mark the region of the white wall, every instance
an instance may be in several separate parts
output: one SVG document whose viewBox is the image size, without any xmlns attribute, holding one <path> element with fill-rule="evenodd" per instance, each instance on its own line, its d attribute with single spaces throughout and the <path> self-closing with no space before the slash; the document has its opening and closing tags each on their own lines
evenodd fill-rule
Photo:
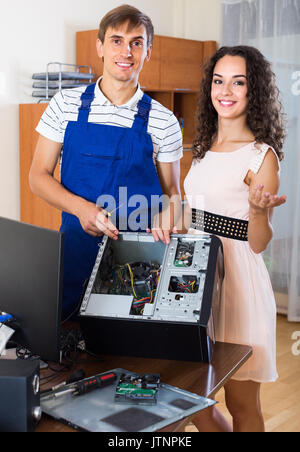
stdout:
<svg viewBox="0 0 300 452">
<path fill-rule="evenodd" d="M 112 8 L 124 3 L 132 4 L 146 13 L 152 18 L 157 34 L 203 40 L 219 40 L 220 30 L 220 0 L 112 0 L 53 0 L 46 2 L 39 0 L 9 0 L 2 9 L 0 19 L 1 64 L 0 71 L 0 216 L 19 220 L 19 145 L 18 104 L 35 102 L 31 95 L 32 73 L 45 71 L 47 62 L 56 61 L 75 64 L 75 35 L 76 31 L 98 28 L 101 17 Z"/>
<path fill-rule="evenodd" d="M 203 40 L 216 40 L 219 44 L 221 36 L 221 0 L 174 0 L 174 4 L 178 4 L 175 10 L 175 30 L 176 36 L 183 37 L 188 39 Z"/>
</svg>

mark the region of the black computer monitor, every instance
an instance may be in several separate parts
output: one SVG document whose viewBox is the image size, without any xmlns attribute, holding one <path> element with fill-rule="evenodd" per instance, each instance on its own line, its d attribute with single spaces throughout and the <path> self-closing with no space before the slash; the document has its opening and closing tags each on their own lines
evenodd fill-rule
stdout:
<svg viewBox="0 0 300 452">
<path fill-rule="evenodd" d="M 13 315 L 20 328 L 14 335 L 12 340 L 25 347 L 32 353 L 37 355 L 45 361 L 60 361 L 60 330 L 62 301 L 63 251 L 63 234 L 58 232 L 7 219 L 0 217 L 0 310 Z"/>
</svg>

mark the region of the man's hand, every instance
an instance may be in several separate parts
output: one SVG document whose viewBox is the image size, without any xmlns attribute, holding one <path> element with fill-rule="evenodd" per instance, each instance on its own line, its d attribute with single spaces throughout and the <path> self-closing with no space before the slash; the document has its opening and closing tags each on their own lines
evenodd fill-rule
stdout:
<svg viewBox="0 0 300 452">
<path fill-rule="evenodd" d="M 100 208 L 93 203 L 87 201 L 83 201 L 80 207 L 76 213 L 81 225 L 83 230 L 90 235 L 94 237 L 99 237 L 103 235 L 103 234 L 96 225 L 97 216 L 100 212 Z"/>
<path fill-rule="evenodd" d="M 119 231 L 118 230 L 114 224 L 109 220 L 109 216 L 107 212 L 104 209 L 98 208 L 98 213 L 96 219 L 96 227 L 100 230 L 102 234 L 106 235 L 112 239 L 114 240 L 118 240 Z"/>
<path fill-rule="evenodd" d="M 115 240 L 119 239 L 118 238 L 119 232 L 116 227 L 109 219 L 106 211 L 94 204 L 90 202 L 83 202 L 80 208 L 77 212 L 77 216 L 84 231 L 90 235 L 96 237 L 100 237 L 106 235 Z"/>
</svg>

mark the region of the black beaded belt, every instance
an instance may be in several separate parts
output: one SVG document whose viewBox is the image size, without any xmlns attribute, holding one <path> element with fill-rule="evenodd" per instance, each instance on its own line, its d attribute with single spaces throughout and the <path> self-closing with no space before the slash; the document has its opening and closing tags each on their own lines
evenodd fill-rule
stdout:
<svg viewBox="0 0 300 452">
<path fill-rule="evenodd" d="M 191 228 L 203 231 L 204 232 L 220 236 L 237 240 L 246 241 L 248 240 L 248 221 L 218 215 L 204 211 L 196 209 L 192 209 L 192 221 Z"/>
</svg>

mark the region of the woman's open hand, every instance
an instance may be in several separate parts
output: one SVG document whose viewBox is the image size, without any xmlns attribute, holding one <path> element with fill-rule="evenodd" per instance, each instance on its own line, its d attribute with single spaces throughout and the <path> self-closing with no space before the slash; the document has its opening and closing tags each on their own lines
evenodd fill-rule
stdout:
<svg viewBox="0 0 300 452">
<path fill-rule="evenodd" d="M 249 205 L 251 210 L 258 212 L 263 212 L 269 209 L 280 206 L 286 202 L 287 197 L 285 196 L 272 195 L 268 192 L 263 191 L 265 185 L 261 184 L 252 190 L 250 190 L 249 199 Z"/>
</svg>

